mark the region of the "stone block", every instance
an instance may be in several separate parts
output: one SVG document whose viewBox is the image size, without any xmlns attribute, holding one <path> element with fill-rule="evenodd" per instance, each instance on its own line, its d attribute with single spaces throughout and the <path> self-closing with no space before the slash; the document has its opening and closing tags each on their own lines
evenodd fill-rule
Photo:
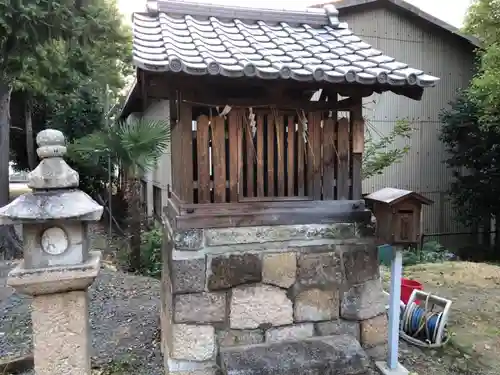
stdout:
<svg viewBox="0 0 500 375">
<path fill-rule="evenodd" d="M 205 258 L 198 258 L 194 259 L 171 260 L 171 278 L 173 293 L 191 293 L 202 292 L 205 290 L 206 270 L 206 262 Z"/>
<path fill-rule="evenodd" d="M 243 345 L 250 345 L 259 344 L 264 342 L 264 334 L 262 330 L 258 329 L 254 330 L 222 330 L 217 332 L 217 338 L 219 347 L 225 347 Z"/>
<path fill-rule="evenodd" d="M 175 371 L 171 371 L 167 374 L 172 375 L 220 375 L 220 371 L 217 368 L 213 367 L 214 368 L 210 368 L 198 370 L 187 370 Z"/>
<path fill-rule="evenodd" d="M 210 270 L 211 272 L 208 279 L 208 286 L 209 290 L 215 290 L 226 289 L 246 283 L 251 283 L 260 282 L 262 278 L 262 263 L 258 254 L 233 254 L 228 256 L 226 255 L 218 256 L 211 258 Z"/>
<path fill-rule="evenodd" d="M 365 320 L 381 314 L 386 311 L 386 307 L 385 307 L 387 299 L 383 293 L 381 282 L 378 280 L 371 280 L 361 284 L 351 286 L 343 295 L 341 303 L 341 317 L 350 320 Z"/>
<path fill-rule="evenodd" d="M 176 250 L 191 251 L 196 251 L 202 249 L 204 246 L 204 229 L 189 229 L 187 230 L 176 230 L 173 235 L 174 245 Z"/>
<path fill-rule="evenodd" d="M 306 339 L 314 336 L 314 327 L 313 323 L 304 323 L 290 326 L 278 327 L 267 330 L 265 336 L 267 342 L 296 341 Z"/>
<path fill-rule="evenodd" d="M 352 336 L 343 335 L 337 336 L 306 339 L 302 341 L 264 344 L 247 347 L 236 347 L 220 350 L 220 361 L 223 372 L 228 375 L 260 375 L 264 374 L 275 375 L 305 374 L 310 375 L 340 374 L 345 375 L 366 375 L 370 369 L 370 361 L 357 341 Z"/>
<path fill-rule="evenodd" d="M 161 291 L 161 297 L 160 295 L 161 303 L 160 316 L 161 346 L 163 354 L 168 352 L 168 345 L 172 340 L 172 331 L 173 309 L 173 305 L 172 286 L 170 277 L 171 275 L 168 266 L 168 262 L 163 262 L 162 266 Z"/>
<path fill-rule="evenodd" d="M 361 321 L 361 337 L 360 342 L 364 348 L 372 348 L 387 343 L 388 333 L 388 319 L 386 314 L 383 314 L 376 317 L 369 319 Z"/>
<path fill-rule="evenodd" d="M 338 285 L 342 283 L 343 279 L 341 263 L 340 257 L 334 251 L 329 253 L 303 254 L 298 254 L 298 259 L 297 280 L 301 285 L 316 286 L 321 286 Z"/>
<path fill-rule="evenodd" d="M 294 307 L 294 318 L 296 322 L 319 321 L 332 320 L 339 317 L 339 295 L 338 290 L 331 290 L 325 291 L 317 289 L 308 289 L 310 290 L 305 290 L 298 294 L 295 300 Z"/>
<path fill-rule="evenodd" d="M 233 289 L 230 304 L 230 327 L 233 329 L 253 329 L 258 328 L 263 325 L 268 325 L 275 326 L 293 324 L 293 309 L 292 302 L 288 298 L 285 291 L 277 287 L 266 285 L 253 285 L 251 286 L 244 286 Z"/>
<path fill-rule="evenodd" d="M 376 235 L 376 225 L 377 227 L 376 217 L 372 214 L 369 222 L 357 222 L 355 225 L 355 229 L 356 237 L 360 238 L 367 237 L 373 237 L 373 239 Z"/>
<path fill-rule="evenodd" d="M 226 318 L 226 293 L 197 293 L 195 294 L 186 294 L 174 296 L 174 319 L 176 323 L 213 323 L 224 322 Z"/>
<path fill-rule="evenodd" d="M 320 322 L 315 324 L 316 332 L 319 336 L 346 335 L 350 335 L 354 337 L 359 341 L 360 337 L 360 326 L 359 322 L 340 320 L 325 322 Z"/>
<path fill-rule="evenodd" d="M 215 331 L 213 326 L 206 325 L 173 324 L 173 340 L 171 350 L 170 349 L 171 358 L 180 360 L 195 361 L 206 361 L 214 358 L 215 352 Z"/>
<path fill-rule="evenodd" d="M 178 360 L 167 358 L 165 365 L 166 365 L 165 370 L 168 375 L 218 375 L 218 367 L 215 360 L 205 361 L 194 361 Z"/>
<path fill-rule="evenodd" d="M 296 279 L 297 265 L 296 253 L 290 252 L 285 253 L 265 254 L 262 261 L 262 282 L 284 288 L 288 288 L 294 284 Z"/>
<path fill-rule="evenodd" d="M 344 245 L 342 253 L 344 271 L 347 281 L 352 284 L 358 284 L 370 280 L 378 278 L 380 277 L 377 249 L 375 245 Z"/>
</svg>

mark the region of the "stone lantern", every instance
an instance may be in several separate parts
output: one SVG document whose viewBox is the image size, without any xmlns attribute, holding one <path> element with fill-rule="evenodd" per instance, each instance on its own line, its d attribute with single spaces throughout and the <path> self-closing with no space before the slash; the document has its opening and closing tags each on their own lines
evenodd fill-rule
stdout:
<svg viewBox="0 0 500 375">
<path fill-rule="evenodd" d="M 33 333 L 35 371 L 37 375 L 89 375 L 91 370 L 90 361 L 89 319 L 88 314 L 88 295 L 87 290 L 99 273 L 101 252 L 89 251 L 88 231 L 88 222 L 97 221 L 102 217 L 103 208 L 85 193 L 78 190 L 79 176 L 77 172 L 70 168 L 63 158 L 66 152 L 64 135 L 59 130 L 47 129 L 38 134 L 36 140 L 39 147 L 37 153 L 41 160 L 40 164 L 30 173 L 28 186 L 32 189 L 31 193 L 24 194 L 0 209 L 0 224 L 23 224 L 24 260 L 10 272 L 7 283 L 21 293 L 33 296 L 32 309 Z"/>
</svg>

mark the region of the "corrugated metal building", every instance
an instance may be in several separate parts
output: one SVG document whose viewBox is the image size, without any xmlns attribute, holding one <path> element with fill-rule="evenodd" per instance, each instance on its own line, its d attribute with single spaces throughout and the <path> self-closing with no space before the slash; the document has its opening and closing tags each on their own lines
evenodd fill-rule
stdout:
<svg viewBox="0 0 500 375">
<path fill-rule="evenodd" d="M 381 95 L 376 94 L 366 99 L 364 114 L 367 119 L 367 130 L 375 134 L 388 134 L 393 128 L 397 120 L 407 119 L 414 130 L 409 144 L 411 149 L 402 162 L 386 169 L 383 174 L 363 181 L 363 193 L 369 193 L 387 186 L 417 191 L 435 202 L 432 206 L 424 208 L 424 233 L 449 232 L 464 231 L 453 221 L 454 213 L 447 192 L 452 176 L 443 161 L 446 157 L 444 147 L 439 138 L 440 131 L 439 112 L 453 100 L 458 89 L 467 87 L 473 73 L 474 50 L 477 46 L 477 41 L 460 33 L 457 29 L 423 12 L 417 8 L 401 0 L 345 0 L 333 2 L 340 14 L 339 18 L 348 24 L 351 29 L 368 43 L 401 61 L 405 61 L 411 66 L 417 66 L 427 73 L 442 78 L 437 86 L 425 92 L 421 102 L 409 100 L 388 92 Z"/>
</svg>

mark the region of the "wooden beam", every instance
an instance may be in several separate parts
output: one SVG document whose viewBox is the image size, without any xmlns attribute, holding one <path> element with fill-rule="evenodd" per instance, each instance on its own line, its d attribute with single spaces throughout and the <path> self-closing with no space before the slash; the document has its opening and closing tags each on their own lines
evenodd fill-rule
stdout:
<svg viewBox="0 0 500 375">
<path fill-rule="evenodd" d="M 357 200 L 332 201 L 274 202 L 232 203 L 218 204 L 216 208 L 202 209 L 198 207 L 185 214 L 179 213 L 179 209 L 172 204 L 172 200 L 169 200 L 169 205 L 165 212 L 169 215 L 171 222 L 175 222 L 175 229 L 182 230 L 196 228 L 215 228 L 269 225 L 279 225 L 324 224 L 340 222 L 369 222 L 371 218 L 371 212 L 365 208 L 363 201 Z"/>
<path fill-rule="evenodd" d="M 350 111 L 359 99 L 358 97 L 350 97 L 337 102 L 331 101 L 322 101 L 315 102 L 303 100 L 289 99 L 285 97 L 277 98 L 257 96 L 245 98 L 217 97 L 213 95 L 207 96 L 198 96 L 194 93 L 187 95 L 183 95 L 183 101 L 194 106 L 198 104 L 209 107 L 219 107 L 221 111 L 227 105 L 234 107 L 253 107 L 254 109 L 263 108 L 276 108 L 280 110 L 292 110 L 301 109 L 305 111 Z"/>
<path fill-rule="evenodd" d="M 216 76 L 192 76 L 184 74 L 154 73 L 149 73 L 150 77 L 149 93 L 153 97 L 165 97 L 168 93 L 166 87 L 178 89 L 191 96 L 190 101 L 197 101 L 201 104 L 211 104 L 216 105 L 237 104 L 246 105 L 245 99 L 261 98 L 260 104 L 266 105 L 273 104 L 282 104 L 267 100 L 263 98 L 286 98 L 281 101 L 285 104 L 288 102 L 305 104 L 309 102 L 310 97 L 304 94 L 322 89 L 330 96 L 333 91 L 347 97 L 368 97 L 375 91 L 377 87 L 358 84 L 333 84 L 326 82 L 303 82 L 292 80 L 266 80 L 243 78 L 238 79 Z M 313 106 L 310 110 L 322 110 L 319 104 L 319 108 Z"/>
</svg>

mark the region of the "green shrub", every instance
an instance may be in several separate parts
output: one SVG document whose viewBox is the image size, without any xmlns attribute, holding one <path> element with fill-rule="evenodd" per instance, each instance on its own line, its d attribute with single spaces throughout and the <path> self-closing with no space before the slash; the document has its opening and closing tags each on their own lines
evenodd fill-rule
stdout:
<svg viewBox="0 0 500 375">
<path fill-rule="evenodd" d="M 160 279 L 162 268 L 162 257 L 161 253 L 162 247 L 162 231 L 161 227 L 157 225 L 151 229 L 143 232 L 141 235 L 141 267 L 140 274 Z"/>
<path fill-rule="evenodd" d="M 403 253 L 403 266 L 409 266 L 418 264 L 429 263 L 437 263 L 445 261 L 450 253 L 437 241 L 429 241 L 424 243 L 420 251 L 412 250 L 405 250 Z"/>
</svg>

